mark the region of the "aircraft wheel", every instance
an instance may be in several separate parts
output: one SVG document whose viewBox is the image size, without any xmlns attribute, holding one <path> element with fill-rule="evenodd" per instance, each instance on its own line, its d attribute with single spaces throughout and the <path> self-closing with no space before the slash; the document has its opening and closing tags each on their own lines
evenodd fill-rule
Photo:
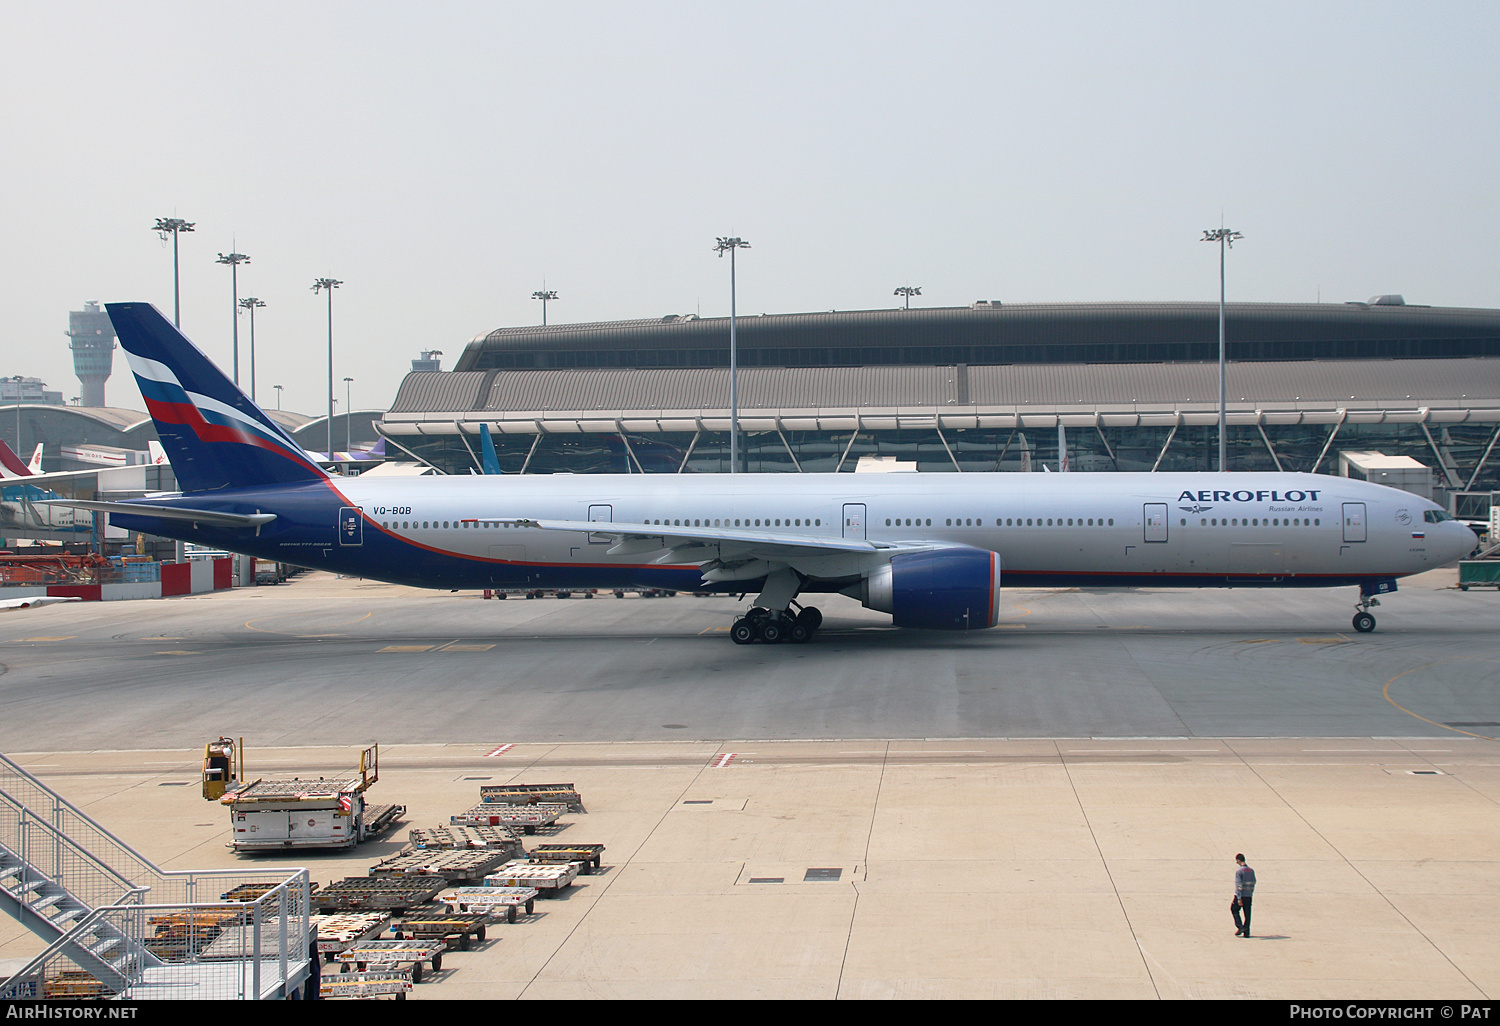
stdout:
<svg viewBox="0 0 1500 1026">
<path fill-rule="evenodd" d="M 1367 633 L 1373 631 L 1376 625 L 1376 620 L 1370 613 L 1361 611 L 1355 614 L 1352 621 L 1353 626 L 1356 631 L 1362 633 Z"/>
<path fill-rule="evenodd" d="M 761 640 L 768 644 L 774 644 L 779 643 L 785 639 L 787 633 L 784 626 L 779 619 L 766 618 L 761 624 L 760 631 Z"/>
<path fill-rule="evenodd" d="M 735 621 L 730 630 L 730 637 L 736 644 L 745 645 L 753 643 L 756 639 L 757 632 L 754 625 L 747 619 L 742 618 Z"/>
<path fill-rule="evenodd" d="M 790 624 L 787 631 L 787 637 L 789 641 L 800 644 L 805 643 L 811 639 L 813 632 L 799 618 Z"/>
<path fill-rule="evenodd" d="M 797 617 L 797 622 L 806 624 L 810 633 L 815 632 L 821 625 L 823 618 L 820 610 L 816 607 L 807 606 L 802 609 Z"/>
</svg>

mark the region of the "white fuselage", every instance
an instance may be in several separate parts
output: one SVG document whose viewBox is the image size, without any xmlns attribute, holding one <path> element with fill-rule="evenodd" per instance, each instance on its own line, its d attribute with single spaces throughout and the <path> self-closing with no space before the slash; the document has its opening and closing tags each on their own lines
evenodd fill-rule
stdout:
<svg viewBox="0 0 1500 1026">
<path fill-rule="evenodd" d="M 580 475 L 334 479 L 342 493 L 363 511 L 364 527 L 434 553 L 481 560 L 601 567 L 652 564 L 652 555 L 640 549 L 610 556 L 608 540 L 584 532 L 552 531 L 499 523 L 506 518 L 742 529 L 788 536 L 970 546 L 999 552 L 1008 583 L 1076 578 L 1079 583 L 1235 583 L 1341 583 L 1351 578 L 1398 577 L 1443 565 L 1473 549 L 1476 536 L 1429 501 L 1405 492 L 1348 478 L 1298 474 L 1172 474 L 1166 473 L 718 475 Z"/>
</svg>

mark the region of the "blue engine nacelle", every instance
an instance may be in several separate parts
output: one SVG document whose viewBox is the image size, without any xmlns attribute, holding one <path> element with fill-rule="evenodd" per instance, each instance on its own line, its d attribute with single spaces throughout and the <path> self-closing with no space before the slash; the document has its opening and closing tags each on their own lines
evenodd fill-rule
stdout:
<svg viewBox="0 0 1500 1026">
<path fill-rule="evenodd" d="M 889 563 L 865 577 L 858 586 L 845 592 L 859 599 L 865 607 L 891 613 L 897 627 L 954 630 L 986 629 L 998 623 L 1001 570 L 998 553 L 964 546 L 895 555 Z"/>
</svg>

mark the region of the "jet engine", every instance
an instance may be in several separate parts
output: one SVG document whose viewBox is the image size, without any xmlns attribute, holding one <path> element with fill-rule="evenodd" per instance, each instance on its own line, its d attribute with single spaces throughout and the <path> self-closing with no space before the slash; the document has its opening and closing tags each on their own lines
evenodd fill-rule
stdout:
<svg viewBox="0 0 1500 1026">
<path fill-rule="evenodd" d="M 997 624 L 1001 573 L 999 554 L 988 550 L 956 546 L 925 551 L 899 554 L 843 593 L 860 600 L 865 607 L 890 613 L 897 627 L 954 630 L 985 629 Z"/>
</svg>

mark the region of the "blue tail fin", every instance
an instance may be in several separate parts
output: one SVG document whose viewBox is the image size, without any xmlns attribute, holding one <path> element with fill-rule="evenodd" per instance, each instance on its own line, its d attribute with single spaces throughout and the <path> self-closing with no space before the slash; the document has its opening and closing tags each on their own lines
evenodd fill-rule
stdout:
<svg viewBox="0 0 1500 1026">
<path fill-rule="evenodd" d="M 480 428 L 482 452 L 483 470 L 484 475 L 498 475 L 502 473 L 498 460 L 492 437 L 487 424 L 481 423 Z"/>
<path fill-rule="evenodd" d="M 187 492 L 201 492 L 328 479 L 326 474 L 304 455 L 304 451 L 149 303 L 120 303 L 106 306 L 180 487 Z"/>
</svg>

